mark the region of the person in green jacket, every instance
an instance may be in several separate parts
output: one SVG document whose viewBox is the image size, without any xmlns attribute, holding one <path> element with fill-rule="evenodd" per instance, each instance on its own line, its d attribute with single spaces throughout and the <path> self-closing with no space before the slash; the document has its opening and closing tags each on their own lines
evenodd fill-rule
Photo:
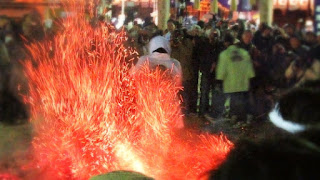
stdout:
<svg viewBox="0 0 320 180">
<path fill-rule="evenodd" d="M 235 120 L 242 121 L 246 121 L 247 110 L 247 106 L 249 97 L 250 81 L 251 78 L 255 77 L 255 73 L 253 68 L 253 64 L 250 57 L 249 53 L 245 50 L 234 45 L 231 45 L 224 51 L 220 55 L 218 61 L 216 72 L 216 79 L 222 81 L 223 85 L 223 92 L 230 101 L 230 116 L 235 116 Z"/>
</svg>

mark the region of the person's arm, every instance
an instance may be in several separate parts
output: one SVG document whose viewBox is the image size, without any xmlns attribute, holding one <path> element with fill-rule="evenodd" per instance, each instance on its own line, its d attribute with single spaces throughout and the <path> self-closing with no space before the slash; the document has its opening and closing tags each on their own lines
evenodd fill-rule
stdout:
<svg viewBox="0 0 320 180">
<path fill-rule="evenodd" d="M 174 76 L 176 76 L 177 80 L 177 82 L 176 82 L 178 86 L 181 86 L 182 84 L 182 77 L 183 77 L 181 65 L 179 61 L 174 59 L 173 60 L 174 63 L 171 65 L 173 66 L 172 69 Z"/>
<path fill-rule="evenodd" d="M 308 80 L 316 80 L 320 78 L 320 61 L 318 60 L 314 60 L 314 63 L 313 61 L 312 66 L 307 69 L 304 74 L 300 81 L 302 83 Z"/>
<path fill-rule="evenodd" d="M 290 79 L 293 78 L 294 74 L 295 74 L 294 69 L 295 71 L 295 62 L 294 61 L 292 62 L 291 63 L 287 69 L 286 68 L 285 75 L 286 79 Z"/>
<path fill-rule="evenodd" d="M 225 52 L 222 52 L 219 56 L 217 65 L 216 70 L 216 79 L 219 80 L 223 81 L 226 75 L 226 60 L 227 60 L 225 56 Z"/>
<path fill-rule="evenodd" d="M 248 52 L 247 51 L 245 55 L 246 57 L 245 58 L 249 60 L 249 67 L 248 74 L 248 78 L 251 79 L 255 77 L 255 73 L 252 60 Z"/>
<path fill-rule="evenodd" d="M 5 45 L 0 42 L 0 65 L 6 65 L 10 63 L 10 60 L 8 51 Z"/>
</svg>

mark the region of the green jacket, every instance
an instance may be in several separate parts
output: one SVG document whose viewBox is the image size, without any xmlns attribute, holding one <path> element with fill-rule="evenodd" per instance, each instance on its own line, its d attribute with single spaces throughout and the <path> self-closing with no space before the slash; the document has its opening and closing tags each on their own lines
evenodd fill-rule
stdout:
<svg viewBox="0 0 320 180">
<path fill-rule="evenodd" d="M 252 62 L 249 54 L 246 50 L 237 47 L 233 45 L 229 47 L 224 51 L 220 55 L 218 61 L 216 72 L 216 79 L 223 81 L 223 93 L 246 92 L 249 90 L 250 84 L 250 79 L 254 77 L 255 75 Z"/>
</svg>

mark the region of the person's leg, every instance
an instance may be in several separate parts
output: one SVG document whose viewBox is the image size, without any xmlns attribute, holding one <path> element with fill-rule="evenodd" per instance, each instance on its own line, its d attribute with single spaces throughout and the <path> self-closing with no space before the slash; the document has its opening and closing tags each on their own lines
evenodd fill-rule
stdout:
<svg viewBox="0 0 320 180">
<path fill-rule="evenodd" d="M 190 87 L 189 91 L 190 89 L 189 98 L 189 112 L 192 113 L 197 113 L 197 109 L 198 95 L 198 81 L 199 75 L 198 71 L 196 71 L 194 72 L 194 76 L 190 81 Z"/>
<path fill-rule="evenodd" d="M 217 87 L 214 87 L 212 93 L 212 114 L 214 118 L 219 118 L 223 116 L 224 109 L 224 104 L 226 99 L 224 93 L 223 93 L 221 88 Z"/>
<path fill-rule="evenodd" d="M 0 121 L 6 120 L 7 119 L 11 120 L 9 116 L 8 116 L 10 113 L 7 108 L 12 106 L 12 102 L 8 103 L 10 101 L 6 101 L 11 97 L 7 94 L 10 93 L 8 89 L 9 85 L 8 87 L 10 76 L 10 66 L 0 66 Z"/>
<path fill-rule="evenodd" d="M 203 73 L 201 77 L 201 83 L 200 92 L 201 94 L 200 99 L 200 103 L 199 116 L 203 116 L 204 115 L 208 112 L 209 106 L 209 94 L 211 85 L 210 78 L 210 74 L 208 73 Z"/>
<path fill-rule="evenodd" d="M 248 110 L 249 106 L 249 101 L 250 95 L 249 97 L 249 92 L 242 92 L 239 94 L 240 98 L 240 106 L 243 108 L 240 108 L 239 116 L 239 120 L 246 122 L 247 120 L 247 115 L 249 114 Z"/>
<path fill-rule="evenodd" d="M 242 92 L 237 92 L 239 93 L 230 93 L 231 98 L 230 107 L 230 115 L 232 116 L 236 116 L 236 120 L 239 121 L 246 121 L 247 109 L 247 104 L 246 93 Z"/>
</svg>

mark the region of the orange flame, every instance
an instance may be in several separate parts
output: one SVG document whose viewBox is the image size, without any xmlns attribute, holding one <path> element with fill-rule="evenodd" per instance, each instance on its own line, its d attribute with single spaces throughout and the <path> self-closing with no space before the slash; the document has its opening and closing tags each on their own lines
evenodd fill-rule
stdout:
<svg viewBox="0 0 320 180">
<path fill-rule="evenodd" d="M 33 141 L 34 159 L 34 164 L 42 173 L 40 179 L 89 179 L 91 176 L 116 170 L 131 170 L 143 173 L 157 179 L 196 179 L 202 173 L 215 167 L 221 163 L 233 145 L 225 136 L 200 135 L 181 129 L 177 131 L 177 124 L 182 121 L 182 117 L 178 93 L 180 89 L 174 81 L 166 79 L 160 70 L 151 71 L 146 68 L 133 78 L 129 73 L 128 57 L 136 52 L 125 46 L 126 36 L 124 31 L 118 32 L 110 26 L 103 24 L 93 27 L 85 20 L 83 4 L 71 4 L 70 9 L 78 14 L 72 14 L 63 21 L 64 29 L 52 40 L 31 44 L 28 48 L 33 58 L 25 62 L 26 74 L 30 83 L 30 94 L 26 99 L 32 110 L 32 121 L 35 133 Z"/>
</svg>

